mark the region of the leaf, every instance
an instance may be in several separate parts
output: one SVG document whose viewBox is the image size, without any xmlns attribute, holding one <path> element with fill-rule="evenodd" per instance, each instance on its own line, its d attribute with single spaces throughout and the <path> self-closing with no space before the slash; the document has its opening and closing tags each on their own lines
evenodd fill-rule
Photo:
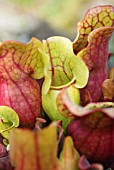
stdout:
<svg viewBox="0 0 114 170">
<path fill-rule="evenodd" d="M 66 131 L 66 129 L 68 125 L 71 120 L 71 119 L 66 118 L 63 116 L 62 116 L 57 107 L 56 102 L 57 97 L 61 90 L 54 90 L 50 89 L 48 93 L 46 95 L 42 95 L 42 105 L 44 110 L 48 116 L 52 121 L 62 120 L 62 126 Z M 75 85 L 70 85 L 68 88 L 68 92 L 71 97 L 73 101 L 74 102 L 78 104 L 80 103 L 80 95 L 79 90 L 75 87 L 73 86 Z"/>
<path fill-rule="evenodd" d="M 103 108 L 114 107 L 114 103 L 112 102 L 99 102 L 95 103 L 91 103 L 87 104 L 84 108 L 93 108 L 91 109 Z"/>
<path fill-rule="evenodd" d="M 49 77 L 45 77 L 44 80 L 42 88 L 42 94 L 45 94 L 43 95 L 47 94 L 50 88 L 51 84 L 51 78 Z"/>
<path fill-rule="evenodd" d="M 90 33 L 91 32 L 95 29 L 106 26 L 110 26 L 108 27 L 114 26 L 114 7 L 110 5 L 107 5 L 103 6 L 97 6 L 87 11 L 87 12 L 84 17 L 78 24 L 78 34 L 76 38 L 73 43 L 73 45 L 74 53 L 76 54 L 87 46 L 88 42 L 88 36 Z"/>
<path fill-rule="evenodd" d="M 35 169 L 42 170 L 61 170 L 58 159 L 57 158 L 57 127 L 56 125 L 52 125 L 48 127 L 47 127 L 42 130 L 38 132 L 34 132 L 28 129 L 15 129 L 11 131 L 10 142 L 11 147 L 10 154 L 11 161 L 15 167 L 15 170 L 37 170 Z"/>
<path fill-rule="evenodd" d="M 47 94 L 43 95 L 42 96 L 42 106 L 44 110 L 48 116 L 52 121 L 62 120 L 62 125 L 64 129 L 66 129 L 70 121 L 70 119 L 66 118 L 63 116 L 61 114 L 58 109 L 56 105 L 56 100 L 57 96 L 60 91 L 61 90 L 49 90 L 49 92 Z"/>
<path fill-rule="evenodd" d="M 114 106 L 109 108 L 88 108 L 76 105 L 70 98 L 70 97 L 67 92 L 67 89 L 65 89 L 61 91 L 57 100 L 58 104 L 58 108 L 61 113 L 62 111 L 62 115 L 65 114 L 66 116 L 71 118 L 71 116 L 75 119 L 70 122 L 70 123 L 68 127 L 68 133 L 72 138 L 74 142 L 75 147 L 79 152 L 82 156 L 83 153 L 87 158 L 89 160 L 93 162 L 105 163 L 109 161 L 114 157 L 113 138 L 114 128 L 113 124 L 114 120 Z"/>
<path fill-rule="evenodd" d="M 79 104 L 81 103 L 76 102 L 78 103 L 74 102 L 74 101 L 73 97 L 78 98 L 78 94 L 77 97 L 75 93 L 73 95 L 73 92 L 71 96 L 71 93 L 70 95 L 71 91 L 69 89 L 68 87 L 66 88 L 61 90 L 57 97 L 56 101 L 57 107 L 60 112 L 64 117 L 72 119 L 76 118 L 76 115 L 77 114 L 81 115 L 80 114 L 80 111 L 83 112 L 83 110 Z M 76 105 L 77 112 L 75 115 L 75 112 L 74 111 L 75 107 L 75 103 Z M 69 90 L 70 91 L 70 92 L 69 94 Z"/>
<path fill-rule="evenodd" d="M 102 87 L 103 95 L 105 100 L 114 101 L 114 80 L 112 79 L 107 79 L 103 82 Z"/>
<path fill-rule="evenodd" d="M 81 90 L 81 96 L 82 104 L 85 105 L 90 102 L 98 101 L 101 100 L 102 96 L 102 92 L 101 90 L 103 81 L 108 77 L 107 63 L 109 54 L 108 53 L 108 44 L 109 38 L 111 35 L 111 29 L 113 30 L 114 28 L 112 27 L 114 24 L 114 9 L 112 6 L 108 5 L 106 6 L 100 6 L 93 8 L 87 12 L 84 18 L 78 25 L 79 35 L 76 39 L 73 44 L 74 51 L 77 56 L 82 58 L 87 66 L 90 72 L 89 82 L 84 90 Z"/>
<path fill-rule="evenodd" d="M 19 118 L 16 112 L 12 109 L 6 106 L 0 106 L 0 132 L 2 135 L 4 137 L 8 139 L 9 139 L 10 130 L 13 128 L 18 127 L 19 125 Z"/>
<path fill-rule="evenodd" d="M 48 59 L 48 57 L 46 60 L 46 54 L 45 57 L 43 51 L 44 47 L 43 44 L 38 40 L 34 38 L 33 38 L 30 43 L 26 44 L 18 43 L 20 42 L 11 41 L 7 41 L 2 43 L 0 47 L 0 105 L 6 105 L 10 107 L 16 111 L 19 116 L 20 120 L 20 125 L 22 126 L 33 127 L 35 122 L 36 117 L 40 116 L 41 108 L 41 102 L 40 89 L 36 81 L 31 78 L 31 77 L 36 78 L 40 78 L 44 76 L 44 70 L 45 64 Z"/>
<path fill-rule="evenodd" d="M 86 158 L 84 157 L 86 156 L 82 156 L 79 161 L 79 165 L 78 163 L 80 170 L 104 170 L 103 166 L 100 164 L 96 163 L 90 164 Z"/>
<path fill-rule="evenodd" d="M 9 67 L 11 73 L 10 74 L 11 77 L 14 77 L 14 74 L 16 70 L 16 66 L 17 67 L 17 71 L 18 73 L 18 69 L 29 75 L 30 75 L 34 78 L 39 79 L 43 77 L 44 76 L 44 72 L 45 60 L 48 61 L 48 59 L 43 51 L 45 51 L 43 45 L 38 39 L 32 38 L 30 42 L 27 44 L 20 43 L 15 41 L 6 41 L 1 44 L 0 49 L 0 57 L 1 59 L 0 70 L 3 69 L 4 71 L 4 72 L 0 71 L 0 75 L 5 78 L 7 78 L 8 77 L 7 72 L 6 72 Z M 5 67 L 6 67 L 6 71 L 5 72 Z M 45 57 L 42 56 L 45 55 Z M 18 78 L 16 75 L 15 78 L 17 77 Z"/>
<path fill-rule="evenodd" d="M 65 138 L 63 149 L 60 156 L 60 159 L 63 170 L 79 170 L 78 165 L 78 163 L 80 156 L 79 154 L 74 147 L 74 145 L 71 137 L 69 136 Z"/>
<path fill-rule="evenodd" d="M 78 57 L 82 58 L 85 63 L 88 67 L 90 73 L 89 74 L 89 79 L 87 84 L 85 88 L 81 90 L 81 98 L 83 105 L 87 104 L 88 102 L 88 97 L 90 101 L 93 102 L 101 100 L 102 96 L 102 89 L 101 91 L 103 81 L 108 78 L 108 70 L 107 66 L 108 54 L 108 48 L 109 40 L 114 30 L 114 27 L 103 27 L 95 30 L 90 33 L 88 39 L 88 46 L 84 49 L 78 53 L 77 57 Z"/>
<path fill-rule="evenodd" d="M 51 37 L 46 40 L 42 41 L 45 46 L 47 55 L 49 56 L 50 60 L 48 66 L 47 64 L 44 70 L 45 76 L 47 77 L 46 82 L 44 81 L 45 86 L 46 90 L 45 95 L 49 90 L 49 86 L 50 84 L 50 88 L 59 89 L 60 89 L 66 85 L 67 83 L 69 86 L 70 82 L 72 83 L 75 78 L 76 82 L 76 87 L 81 88 L 85 86 L 87 82 L 88 78 L 88 70 L 83 61 L 76 57 L 73 52 L 72 43 L 69 39 L 63 37 L 59 37 L 55 36 L 56 37 Z M 46 89 L 46 83 L 48 86 Z M 86 78 L 83 78 L 84 77 Z"/>
</svg>

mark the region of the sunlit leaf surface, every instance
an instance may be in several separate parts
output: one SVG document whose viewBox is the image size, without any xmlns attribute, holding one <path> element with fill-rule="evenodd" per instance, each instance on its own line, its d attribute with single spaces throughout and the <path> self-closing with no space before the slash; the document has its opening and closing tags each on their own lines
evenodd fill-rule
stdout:
<svg viewBox="0 0 114 170">
<path fill-rule="evenodd" d="M 42 105 L 44 110 L 49 117 L 52 121 L 62 120 L 62 125 L 64 129 L 66 129 L 68 124 L 69 124 L 70 120 L 71 119 L 66 118 L 63 116 L 61 114 L 58 109 L 56 105 L 56 100 L 57 96 L 60 91 L 61 90 L 49 90 L 49 92 L 47 94 L 43 95 L 42 96 Z"/>
<path fill-rule="evenodd" d="M 46 113 L 52 121 L 55 120 L 55 121 L 60 120 L 62 120 L 62 126 L 65 130 L 66 129 L 68 125 L 71 120 L 67 118 L 66 118 L 62 115 L 61 114 L 58 109 L 56 103 L 56 101 L 57 97 L 61 90 L 55 90 L 50 89 L 48 93 L 44 95 L 42 95 L 42 103 L 43 109 L 44 109 Z M 77 104 L 81 103 L 80 102 L 80 94 L 79 89 L 77 89 L 74 85 L 70 85 L 67 89 L 69 94 L 71 97 L 73 102 Z"/>
<path fill-rule="evenodd" d="M 106 26 L 110 26 L 110 27 L 114 25 L 114 7 L 110 5 L 106 5 L 104 6 L 98 6 L 91 9 L 86 13 L 84 17 L 78 24 L 78 34 L 74 42 L 73 41 L 73 46 L 75 54 L 76 54 L 80 51 L 87 46 L 88 42 L 88 36 L 94 29 Z"/>
<path fill-rule="evenodd" d="M 45 93 L 47 93 L 50 87 L 56 88 L 61 88 L 61 86 L 64 87 L 64 85 L 69 84 L 74 79 L 76 82 L 76 86 L 80 88 L 84 87 L 86 85 L 88 78 L 88 70 L 83 61 L 76 57 L 73 52 L 72 43 L 70 40 L 64 37 L 59 37 L 55 36 L 57 37 L 51 37 L 46 40 L 43 41 L 43 42 L 46 47 L 46 52 L 50 59 L 49 61 L 50 61 L 48 65 L 45 67 L 45 71 L 44 72 L 46 77 L 46 83 L 44 82 L 45 88 Z M 47 83 L 48 85 L 46 90 L 46 85 Z M 82 78 L 85 77 L 84 79 Z"/>
<path fill-rule="evenodd" d="M 92 102 L 101 100 L 102 96 L 102 84 L 105 79 L 107 79 L 108 75 L 108 68 L 107 64 L 108 58 L 108 48 L 109 40 L 114 30 L 114 27 L 101 27 L 103 28 L 99 28 L 90 33 L 89 37 L 88 38 L 88 42 L 89 42 L 87 47 L 78 53 L 77 57 L 81 57 L 88 67 L 89 71 L 89 79 L 86 87 L 81 91 L 82 97 L 82 102 L 83 100 L 86 104 L 88 101 L 88 100 L 86 96 L 88 95 L 88 99 L 89 97 L 91 102 Z"/>
<path fill-rule="evenodd" d="M 38 40 L 33 38 L 30 43 L 26 44 L 18 43 L 20 42 L 11 41 L 7 41 L 1 44 L 0 49 L 0 105 L 5 105 L 9 106 L 15 110 L 19 116 L 20 120 L 20 125 L 25 126 L 33 127 L 33 126 L 35 122 L 35 118 L 39 116 L 40 115 L 41 103 L 40 89 L 37 83 L 32 77 L 36 78 L 40 78 L 44 75 L 43 68 L 44 70 L 43 60 L 41 60 L 41 56 L 42 56 L 41 52 L 38 51 L 39 47 L 43 52 L 43 47 L 42 43 Z"/>
<path fill-rule="evenodd" d="M 19 126 L 19 118 L 16 112 L 12 109 L 6 106 L 0 106 L 0 132 L 2 135 L 4 137 L 8 139 L 9 138 L 9 134 L 11 129 Z"/>
</svg>

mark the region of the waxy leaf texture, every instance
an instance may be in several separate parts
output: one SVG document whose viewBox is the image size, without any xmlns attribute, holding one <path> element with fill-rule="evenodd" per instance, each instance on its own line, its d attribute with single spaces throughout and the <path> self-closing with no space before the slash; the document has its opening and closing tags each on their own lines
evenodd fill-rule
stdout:
<svg viewBox="0 0 114 170">
<path fill-rule="evenodd" d="M 5 106 L 0 106 L 0 132 L 2 136 L 8 139 L 9 139 L 10 130 L 13 128 L 18 127 L 19 125 L 19 118 L 17 114 L 14 110 L 9 107 Z"/>
<path fill-rule="evenodd" d="M 50 89 L 48 93 L 44 95 L 42 95 L 42 104 L 43 108 L 48 116 L 49 116 L 50 119 L 54 121 L 61 120 L 62 120 L 62 126 L 66 131 L 66 129 L 68 125 L 71 120 L 72 119 L 65 118 L 63 114 L 62 116 L 58 109 L 56 104 L 56 100 L 58 95 L 61 91 L 62 90 L 58 90 Z M 80 94 L 79 89 L 77 89 L 74 85 L 70 85 L 67 89 L 69 94 L 71 97 L 74 103 L 79 104 L 80 102 Z M 51 106 L 50 108 L 50 104 L 51 102 Z"/>
<path fill-rule="evenodd" d="M 70 120 L 63 117 L 59 112 L 56 105 L 56 99 L 57 95 L 60 91 L 62 89 L 65 87 L 70 87 L 70 89 L 71 93 L 75 93 L 75 102 L 78 103 L 80 102 L 80 93 L 77 88 L 82 88 L 87 84 L 89 73 L 88 69 L 83 60 L 78 57 L 75 56 L 73 52 L 72 43 L 68 38 L 61 37 L 57 36 L 53 37 L 51 37 L 46 40 L 42 41 L 45 46 L 47 56 L 50 58 L 48 63 L 45 66 L 44 72 L 45 76 L 43 85 L 42 90 L 42 105 L 44 110 L 51 120 L 63 120 L 62 125 L 65 130 L 67 126 L 70 121 Z M 75 90 L 73 92 L 72 83 L 73 85 Z M 51 102 L 51 106 L 50 108 L 50 104 Z"/>
<path fill-rule="evenodd" d="M 56 102 L 57 95 L 59 94 L 60 90 L 49 90 L 49 91 L 47 94 L 43 95 L 42 96 L 42 106 L 44 110 L 48 116 L 52 121 L 62 120 L 62 126 L 65 130 L 66 129 L 70 121 L 70 119 L 66 118 L 63 116 L 62 116 L 57 107 Z M 50 105 L 51 103 L 51 107 Z"/>
<path fill-rule="evenodd" d="M 38 48 L 43 49 L 42 43 L 38 40 L 36 39 L 32 39 L 30 43 L 26 44 L 19 43 L 14 41 L 7 41 L 1 44 L 0 49 L 0 105 L 5 105 L 10 107 L 15 110 L 18 115 L 19 115 L 20 121 L 20 125 L 22 126 L 33 127 L 35 122 L 36 117 L 40 116 L 41 108 L 41 100 L 40 89 L 37 83 L 32 77 L 36 78 L 40 78 L 42 77 L 44 73 L 42 67 L 43 67 L 43 63 L 41 59 L 40 59 L 42 55 L 38 50 Z"/>
<path fill-rule="evenodd" d="M 85 88 L 81 90 L 83 104 L 84 104 L 88 103 L 88 99 L 89 97 L 91 102 L 100 101 L 102 98 L 102 84 L 104 80 L 108 78 L 108 68 L 107 64 L 108 58 L 108 48 L 109 40 L 114 30 L 114 27 L 101 27 L 103 28 L 99 28 L 90 33 L 90 34 L 88 37 L 88 45 L 86 48 L 79 52 L 77 56 L 80 57 L 81 57 L 88 67 L 89 71 L 89 79 L 87 84 Z M 88 96 L 88 98 L 87 99 L 87 94 Z"/>
<path fill-rule="evenodd" d="M 78 24 L 78 34 L 76 38 L 73 43 L 74 53 L 76 54 L 87 46 L 88 42 L 88 36 L 90 33 L 91 32 L 95 29 L 106 26 L 114 26 L 114 7 L 110 5 L 105 5 L 107 6 L 98 6 L 93 8 L 89 10 L 88 10 L 84 17 Z"/>
<path fill-rule="evenodd" d="M 56 36 L 55 37 L 51 37 L 46 40 L 43 41 L 43 43 L 46 47 L 46 52 L 50 59 L 48 64 L 46 66 L 44 72 L 45 76 L 45 80 L 43 84 L 43 91 L 45 95 L 49 90 L 49 88 L 58 89 L 64 88 L 64 86 L 67 86 L 73 82 L 76 81 L 75 86 L 78 88 L 82 88 L 87 84 L 88 78 L 88 74 L 89 76 L 88 70 L 86 66 L 82 60 L 74 55 L 72 45 L 72 43 L 68 38 Z M 84 77 L 86 78 L 83 78 Z"/>
<path fill-rule="evenodd" d="M 47 127 L 39 131 L 34 132 L 30 130 L 26 129 L 15 129 L 11 131 L 11 135 L 10 142 L 11 146 L 10 155 L 11 161 L 15 168 L 15 170 L 65 170 L 79 170 L 78 166 L 78 162 L 80 158 L 79 154 L 74 147 L 73 141 L 71 137 L 69 136 L 65 138 L 62 151 L 61 152 L 59 158 L 57 157 L 58 145 L 58 139 L 59 139 L 57 135 L 58 126 L 58 122 L 54 122 Z"/>
<path fill-rule="evenodd" d="M 57 99 L 58 108 L 62 114 L 64 114 L 68 117 L 72 117 L 75 119 L 69 124 L 68 129 L 68 134 L 72 136 L 75 146 L 78 150 L 80 154 L 84 154 L 88 159 L 94 162 L 98 162 L 105 163 L 114 157 L 114 145 L 113 141 L 114 127 L 113 121 L 114 123 L 114 103 L 111 103 L 113 107 L 109 108 L 102 108 L 102 104 L 100 108 L 92 108 L 82 107 L 75 104 L 72 101 L 69 96 L 67 92 L 67 89 L 64 89 L 59 95 Z"/>
</svg>

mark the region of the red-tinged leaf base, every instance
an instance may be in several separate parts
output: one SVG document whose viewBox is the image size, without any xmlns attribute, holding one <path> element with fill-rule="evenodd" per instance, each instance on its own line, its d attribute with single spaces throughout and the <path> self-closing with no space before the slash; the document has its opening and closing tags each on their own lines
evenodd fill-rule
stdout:
<svg viewBox="0 0 114 170">
<path fill-rule="evenodd" d="M 114 120 L 107 116 L 107 115 L 97 112 L 99 113 L 93 113 L 78 119 L 71 122 L 68 128 L 68 132 L 72 137 L 74 141 L 75 146 L 80 152 L 80 153 L 85 155 L 90 161 L 95 162 L 105 163 L 109 161 L 114 155 Z"/>
<path fill-rule="evenodd" d="M 40 90 L 39 86 L 36 81 L 31 78 L 25 74 L 23 73 L 22 73 L 19 75 L 20 77 L 21 78 L 16 81 L 12 79 L 1 79 L 0 82 L 0 105 L 5 105 L 10 107 L 14 109 L 19 116 L 20 120 L 20 126 L 26 127 L 30 127 L 30 128 L 34 127 L 35 122 L 37 117 L 41 116 L 40 115 L 41 109 L 41 99 Z M 10 74 L 9 72 L 9 76 L 10 78 Z"/>
<path fill-rule="evenodd" d="M 44 74 L 43 72 L 44 66 L 40 56 L 42 56 L 38 49 L 43 49 L 43 47 L 42 43 L 38 40 L 34 38 L 27 44 L 25 44 L 13 41 L 8 41 L 1 43 L 0 50 L 0 105 L 5 105 L 10 107 L 16 111 L 19 116 L 20 120 L 20 125 L 22 126 L 33 127 L 35 122 L 36 117 L 40 117 L 41 105 L 41 100 L 40 89 L 36 81 L 30 77 L 38 78 L 42 78 Z"/>
<path fill-rule="evenodd" d="M 91 32 L 91 33 L 88 38 L 88 43 L 89 41 L 87 48 L 83 49 L 82 51 L 78 53 L 78 57 L 81 57 L 85 63 L 88 67 L 89 71 L 89 79 L 87 84 L 85 88 L 81 90 L 81 94 L 82 102 L 83 105 L 87 104 L 90 101 L 94 102 L 99 101 L 101 101 L 102 97 L 102 84 L 105 79 L 107 79 L 108 75 L 108 69 L 107 65 L 108 59 L 108 48 L 109 40 L 111 36 L 113 31 L 114 31 L 114 27 L 101 27 L 103 28 L 99 28 Z"/>
<path fill-rule="evenodd" d="M 87 156 L 88 159 L 93 162 L 98 162 L 105 163 L 114 157 L 114 107 L 113 103 L 109 102 L 99 103 L 92 103 L 84 107 L 77 105 L 73 102 L 68 94 L 67 89 L 67 88 L 62 90 L 59 94 L 57 98 L 57 105 L 60 112 L 64 115 L 69 118 L 69 117 L 75 119 L 71 121 L 71 122 L 68 126 L 68 134 L 73 138 L 74 144 L 76 148 L 80 153 L 81 154 Z M 111 108 L 104 108 L 106 107 L 110 106 L 109 107 Z"/>
</svg>

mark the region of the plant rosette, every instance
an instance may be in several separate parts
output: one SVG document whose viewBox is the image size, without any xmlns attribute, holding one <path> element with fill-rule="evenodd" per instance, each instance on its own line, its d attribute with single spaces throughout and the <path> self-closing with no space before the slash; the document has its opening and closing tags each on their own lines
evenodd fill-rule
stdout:
<svg viewBox="0 0 114 170">
<path fill-rule="evenodd" d="M 45 77 L 44 82 L 42 88 L 42 105 L 44 110 L 51 120 L 62 120 L 63 124 L 63 128 L 66 129 L 67 126 L 70 121 L 70 120 L 62 116 L 59 111 L 56 105 L 56 99 L 58 94 L 61 90 L 62 89 L 66 87 L 69 87 L 69 92 L 71 96 L 73 96 L 73 101 L 77 103 L 78 105 L 80 102 L 80 93 L 78 89 L 83 87 L 87 84 L 88 78 L 89 73 L 87 67 L 81 59 L 75 56 L 73 52 L 72 43 L 69 39 L 62 37 L 51 37 L 46 40 L 42 41 L 45 46 L 46 52 L 47 57 L 49 58 L 44 70 Z M 73 94 L 73 92 L 74 93 L 74 97 Z M 85 77 L 84 79 L 82 78 Z"/>
<path fill-rule="evenodd" d="M 89 10 L 78 24 L 78 35 L 73 43 L 68 38 L 57 36 L 51 37 L 46 40 L 40 41 L 33 37 L 30 42 L 25 44 L 14 41 L 6 41 L 0 44 L 0 128 L 0 132 L 2 136 L 10 141 L 11 147 L 10 156 L 12 163 L 15 167 L 15 170 L 26 170 L 37 169 L 41 170 L 45 169 L 54 170 L 84 170 L 95 169 L 102 170 L 104 166 L 94 163 L 90 165 L 87 159 L 91 162 L 97 162 L 105 165 L 113 160 L 114 156 L 114 73 L 114 68 L 108 69 L 108 60 L 110 56 L 108 48 L 109 46 L 109 41 L 114 31 L 114 7 L 108 5 L 103 6 L 98 6 Z M 58 147 L 57 134 L 57 123 L 54 122 L 43 130 L 39 128 L 39 132 L 33 132 L 30 128 L 34 129 L 36 122 L 36 118 L 42 117 L 41 111 L 42 107 L 51 120 L 62 120 L 62 125 L 65 130 L 66 134 L 72 136 L 65 139 L 62 151 L 58 161 L 57 152 Z M 4 163 L 8 155 L 6 155 L 3 160 L 0 158 L 1 165 L 5 167 Z M 0 149 L 3 149 L 3 155 L 7 153 L 2 144 Z M 10 161 L 8 161 L 8 168 L 12 170 Z M 40 79 L 43 79 L 42 85 L 37 83 Z M 17 125 L 22 128 L 16 129 Z M 108 167 L 112 167 L 110 163 Z M 26 127 L 27 129 L 22 129 Z"/>
</svg>

